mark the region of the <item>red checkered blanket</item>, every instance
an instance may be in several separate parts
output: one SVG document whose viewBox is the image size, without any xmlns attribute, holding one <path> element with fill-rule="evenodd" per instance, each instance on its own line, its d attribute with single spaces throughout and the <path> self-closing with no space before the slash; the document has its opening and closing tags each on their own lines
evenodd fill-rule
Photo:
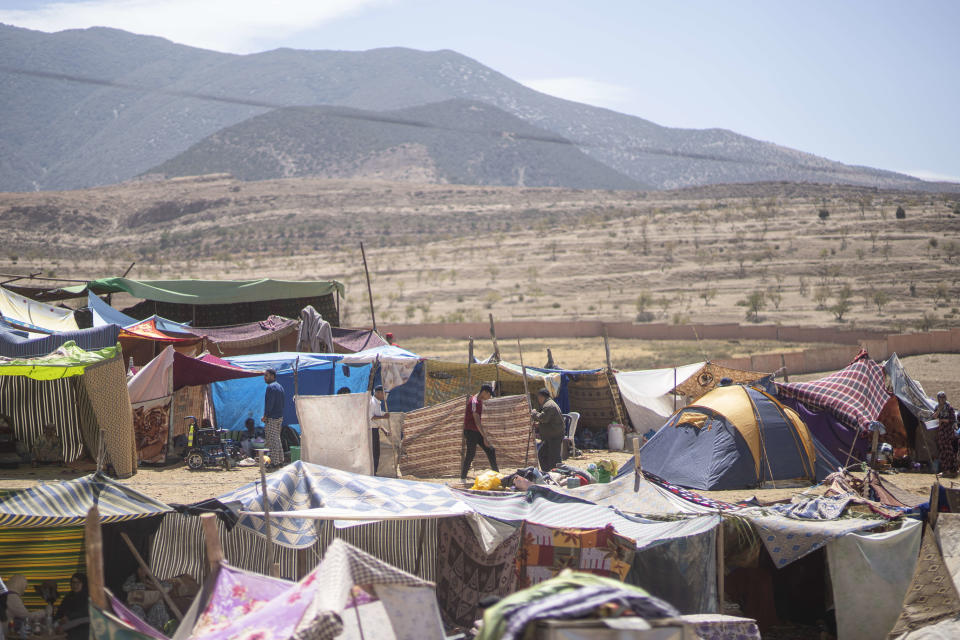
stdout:
<svg viewBox="0 0 960 640">
<path fill-rule="evenodd" d="M 789 397 L 793 397 L 814 410 L 825 410 L 834 416 L 842 423 L 853 428 L 865 429 L 868 423 L 877 419 L 890 396 L 885 389 L 883 371 L 879 364 L 870 359 L 866 351 L 861 350 L 851 363 L 842 370 L 815 381 L 777 384 L 779 394 Z"/>
</svg>

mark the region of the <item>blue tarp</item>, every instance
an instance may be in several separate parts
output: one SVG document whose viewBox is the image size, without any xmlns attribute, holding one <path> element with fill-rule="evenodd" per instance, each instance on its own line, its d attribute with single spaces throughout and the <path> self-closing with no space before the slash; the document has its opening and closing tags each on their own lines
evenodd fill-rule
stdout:
<svg viewBox="0 0 960 640">
<path fill-rule="evenodd" d="M 339 393 L 341 389 L 346 388 L 351 393 L 368 393 L 371 364 L 365 364 L 356 365 L 352 364 L 344 364 L 339 362 L 333 364 L 335 373 L 333 387 L 334 393 Z M 307 395 L 303 389 L 301 386 L 301 393 Z"/>
<path fill-rule="evenodd" d="M 570 378 L 575 375 L 582 374 L 595 374 L 603 370 L 602 369 L 580 370 L 546 369 L 547 368 L 527 367 L 527 369 L 543 373 L 559 373 L 561 377 L 560 387 L 557 395 L 554 399 L 562 413 L 569 413 L 571 409 L 570 405 L 568 385 Z"/>
<path fill-rule="evenodd" d="M 257 425 L 261 425 L 264 407 L 265 382 L 261 377 L 230 380 L 211 384 L 217 424 L 220 428 L 237 429 L 243 428 L 246 418 L 253 418 Z M 303 395 L 328 395 L 334 392 L 334 363 L 320 361 L 298 369 L 298 380 L 299 392 Z M 284 424 L 297 425 L 298 421 L 294 404 L 294 377 L 292 368 L 278 369 L 277 380 L 285 390 Z M 256 369 L 274 366 L 268 362 L 261 366 L 247 368 Z M 238 364 L 234 358 L 228 358 L 234 364 Z"/>
<path fill-rule="evenodd" d="M 7 357 L 36 357 L 48 355 L 68 341 L 73 341 L 83 350 L 93 351 L 117 345 L 120 328 L 114 324 L 75 331 L 59 332 L 49 335 L 37 336 L 20 328 L 11 325 L 0 319 L 0 356 Z"/>
<path fill-rule="evenodd" d="M 125 327 L 138 323 L 139 321 L 113 308 L 108 304 L 93 293 L 88 292 L 88 300 L 87 305 L 92 314 L 93 327 L 97 327 L 110 324 L 114 324 Z"/>
</svg>

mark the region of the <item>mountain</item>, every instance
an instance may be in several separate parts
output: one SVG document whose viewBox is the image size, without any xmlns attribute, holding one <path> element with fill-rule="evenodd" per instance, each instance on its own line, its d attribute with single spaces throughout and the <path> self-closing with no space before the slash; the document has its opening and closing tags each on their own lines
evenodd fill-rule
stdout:
<svg viewBox="0 0 960 640">
<path fill-rule="evenodd" d="M 592 158 L 559 137 L 485 103 L 458 99 L 404 109 L 378 112 L 336 107 L 303 107 L 274 110 L 219 131 L 148 172 L 170 177 L 222 172 L 246 180 L 312 176 L 331 178 L 368 178 L 443 183 L 510 186 L 565 187 L 592 189 L 637 189 L 642 185 Z"/>
<path fill-rule="evenodd" d="M 643 119 L 538 93 L 452 50 L 427 52 L 398 48 L 353 52 L 279 49 L 250 55 L 225 54 L 179 45 L 160 38 L 103 28 L 44 33 L 0 24 L 0 156 L 0 190 L 66 189 L 113 183 L 136 176 L 177 156 L 213 133 L 282 106 L 336 106 L 375 111 L 403 109 L 456 99 L 484 102 L 541 129 L 574 142 L 588 156 L 640 184 L 658 188 L 755 181 L 803 181 L 914 189 L 932 188 L 927 183 L 902 174 L 846 165 L 720 129 L 699 130 L 666 128 Z"/>
</svg>

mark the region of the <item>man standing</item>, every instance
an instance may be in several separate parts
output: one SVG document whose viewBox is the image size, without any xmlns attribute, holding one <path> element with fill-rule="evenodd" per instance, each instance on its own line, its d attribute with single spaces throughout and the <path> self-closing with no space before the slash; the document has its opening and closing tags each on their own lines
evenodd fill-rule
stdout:
<svg viewBox="0 0 960 640">
<path fill-rule="evenodd" d="M 379 426 L 375 423 L 386 419 L 386 413 L 383 408 L 383 403 L 385 400 L 385 393 L 382 385 L 377 385 L 374 389 L 373 394 L 370 399 L 369 410 L 369 417 L 371 429 L 371 434 L 374 474 L 376 474 L 378 467 L 380 455 L 380 441 Z"/>
<path fill-rule="evenodd" d="M 958 469 L 957 456 L 955 447 L 957 422 L 955 412 L 947 401 L 945 392 L 941 391 L 937 394 L 938 405 L 933 414 L 934 418 L 938 419 L 938 432 L 937 441 L 939 453 L 940 466 L 939 471 L 944 477 L 951 478 L 956 477 Z"/>
<path fill-rule="evenodd" d="M 461 482 L 466 482 L 467 473 L 471 466 L 476 452 L 477 444 L 481 447 L 486 455 L 493 471 L 499 471 L 496 459 L 495 449 L 486 443 L 482 429 L 482 417 L 483 403 L 494 395 L 492 385 L 484 384 L 476 395 L 469 398 L 466 407 L 464 421 L 464 436 L 466 444 L 466 450 L 461 469 Z"/>
<path fill-rule="evenodd" d="M 264 379 L 267 384 L 265 393 L 263 422 L 265 426 L 266 445 L 270 452 L 271 466 L 282 466 L 284 462 L 284 454 L 282 446 L 281 435 L 285 397 L 285 393 L 282 387 L 276 380 L 276 369 L 269 368 L 264 371 Z"/>
<path fill-rule="evenodd" d="M 540 462 L 541 470 L 545 472 L 550 470 L 561 463 L 561 447 L 563 438 L 565 434 L 565 423 L 559 407 L 546 389 L 540 389 L 537 394 L 537 400 L 541 411 L 532 411 L 531 415 L 537 427 L 542 443 L 538 455 Z"/>
</svg>

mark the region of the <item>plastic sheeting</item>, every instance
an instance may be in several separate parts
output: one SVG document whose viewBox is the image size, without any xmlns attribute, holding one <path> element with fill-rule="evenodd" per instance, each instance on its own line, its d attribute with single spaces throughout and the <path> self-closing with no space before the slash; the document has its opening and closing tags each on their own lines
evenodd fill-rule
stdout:
<svg viewBox="0 0 960 640">
<path fill-rule="evenodd" d="M 675 405 L 675 398 L 671 391 L 701 369 L 706 362 L 700 362 L 680 367 L 616 373 L 615 375 L 625 407 L 635 430 L 642 435 L 652 429 L 659 429 L 664 423 L 666 418 L 673 414 Z"/>
<path fill-rule="evenodd" d="M 261 419 L 264 414 L 264 402 L 265 384 L 262 378 L 245 378 L 210 384 L 211 388 L 217 423 L 220 428 L 241 429 L 244 425 L 247 418 L 252 418 L 256 424 L 262 424 Z M 315 360 L 308 366 L 298 368 L 297 385 L 300 393 L 306 395 L 331 395 L 334 391 L 334 363 Z M 295 390 L 294 377 L 292 368 L 277 369 L 277 380 L 283 388 L 285 394 L 284 411 L 284 425 L 298 425 L 298 420 L 294 400 Z M 257 367 L 261 369 L 271 366 L 270 360 L 255 360 Z M 247 355 L 228 359 L 231 364 L 238 364 L 238 358 L 247 358 Z"/>
<path fill-rule="evenodd" d="M 306 462 L 364 475 L 373 475 L 371 432 L 368 415 L 369 396 L 365 393 L 360 393 L 325 396 L 297 396 L 295 402 L 301 433 L 301 459 Z"/>
<path fill-rule="evenodd" d="M 922 522 L 908 519 L 898 530 L 875 534 L 850 533 L 834 540 L 826 546 L 837 619 L 838 640 L 872 640 L 885 637 L 893 628 L 901 612 L 903 603 L 916 566 L 921 540 Z"/>
<path fill-rule="evenodd" d="M 35 301 L 0 287 L 0 316 L 4 317 L 8 322 L 31 329 L 39 329 L 44 332 L 67 331 L 79 331 L 73 310 L 58 307 Z"/>
</svg>

